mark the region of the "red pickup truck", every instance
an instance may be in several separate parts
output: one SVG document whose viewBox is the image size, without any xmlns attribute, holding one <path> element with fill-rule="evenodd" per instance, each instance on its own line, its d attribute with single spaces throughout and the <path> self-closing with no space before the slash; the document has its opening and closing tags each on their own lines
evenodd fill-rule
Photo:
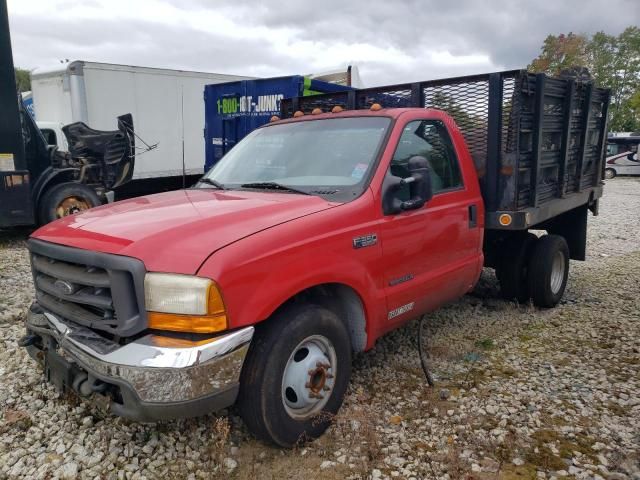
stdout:
<svg viewBox="0 0 640 480">
<path fill-rule="evenodd" d="M 38 229 L 28 241 L 37 297 L 26 318 L 27 333 L 19 343 L 44 365 L 46 379 L 59 388 L 108 399 L 112 413 L 142 421 L 199 415 L 237 403 L 248 428 L 259 437 L 285 447 L 322 434 L 329 422 L 328 417 L 339 409 L 349 381 L 352 354 L 370 349 L 381 335 L 462 296 L 474 287 L 484 265 L 496 268 L 504 296 L 550 308 L 560 302 L 567 280 L 569 259 L 584 259 L 587 209 L 596 210 L 601 191 L 608 92 L 572 79 L 554 79 L 516 71 L 282 101 L 283 118 L 256 130 L 240 142 L 191 189 L 126 200 L 62 219 Z M 478 93 L 464 108 L 446 88 Z M 528 229 L 546 230 L 549 234 L 539 238 Z"/>
</svg>

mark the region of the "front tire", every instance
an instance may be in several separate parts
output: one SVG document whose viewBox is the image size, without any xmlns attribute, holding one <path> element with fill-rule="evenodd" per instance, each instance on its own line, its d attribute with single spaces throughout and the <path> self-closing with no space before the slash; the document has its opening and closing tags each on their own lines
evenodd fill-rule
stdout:
<svg viewBox="0 0 640 480">
<path fill-rule="evenodd" d="M 256 437 L 283 447 L 289 447 L 320 436 L 328 427 L 342 404 L 351 374 L 351 350 L 349 334 L 345 325 L 333 312 L 321 306 L 310 304 L 299 304 L 286 307 L 258 327 L 242 370 L 238 407 L 245 424 Z"/>
<path fill-rule="evenodd" d="M 56 185 L 45 192 L 39 201 L 38 212 L 39 221 L 41 225 L 46 224 L 60 218 L 80 212 L 92 208 L 101 204 L 99 197 L 93 189 L 84 184 L 71 182 Z"/>
<path fill-rule="evenodd" d="M 604 174 L 605 179 L 611 179 L 615 178 L 617 174 L 615 170 L 611 168 L 606 168 Z"/>
<path fill-rule="evenodd" d="M 529 286 L 533 303 L 537 306 L 544 308 L 550 308 L 556 306 L 562 298 L 567 284 L 569 268 L 569 251 L 567 243 L 563 237 L 555 235 L 546 235 L 538 239 L 529 260 Z"/>
</svg>

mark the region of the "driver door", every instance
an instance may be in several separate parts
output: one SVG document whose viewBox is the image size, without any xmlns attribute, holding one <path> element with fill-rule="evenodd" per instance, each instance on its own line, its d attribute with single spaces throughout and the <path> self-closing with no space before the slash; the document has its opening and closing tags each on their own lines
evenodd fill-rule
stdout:
<svg viewBox="0 0 640 480">
<path fill-rule="evenodd" d="M 424 312 L 434 309 L 466 292 L 475 279 L 481 254 L 479 247 L 479 229 L 474 218 L 473 210 L 477 211 L 478 198 L 470 194 L 464 182 L 457 155 L 446 127 L 442 121 L 430 119 L 408 121 L 404 126 L 389 167 L 388 175 L 405 178 L 410 176 L 407 167 L 408 159 L 416 155 L 425 156 L 430 166 L 433 198 L 419 209 L 383 216 L 381 224 L 381 243 L 386 263 L 384 269 L 384 281 L 388 310 L 387 320 L 389 329 Z M 408 185 L 405 190 L 401 189 L 396 193 L 403 200 L 408 200 Z"/>
</svg>

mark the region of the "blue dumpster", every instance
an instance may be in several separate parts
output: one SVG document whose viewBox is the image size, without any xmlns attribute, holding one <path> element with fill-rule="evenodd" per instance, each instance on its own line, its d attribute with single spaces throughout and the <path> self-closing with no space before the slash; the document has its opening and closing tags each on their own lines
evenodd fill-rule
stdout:
<svg viewBox="0 0 640 480">
<path fill-rule="evenodd" d="M 280 99 L 317 94 L 349 90 L 353 88 L 312 79 L 297 75 L 292 76 L 240 81 L 209 85 L 205 86 L 204 94 L 205 108 L 205 171 L 209 170 L 220 158 L 245 136 L 256 128 L 269 122 L 271 116 L 280 114 Z"/>
</svg>

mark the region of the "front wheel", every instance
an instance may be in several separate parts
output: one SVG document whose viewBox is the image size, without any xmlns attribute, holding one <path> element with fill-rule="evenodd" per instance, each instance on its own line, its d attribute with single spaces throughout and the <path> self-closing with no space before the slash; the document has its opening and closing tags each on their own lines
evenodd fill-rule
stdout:
<svg viewBox="0 0 640 480">
<path fill-rule="evenodd" d="M 617 175 L 615 170 L 611 168 L 606 168 L 605 171 L 604 175 L 605 179 L 612 179 L 616 177 L 616 175 Z"/>
<path fill-rule="evenodd" d="M 257 437 L 283 447 L 289 447 L 320 436 L 331 423 L 332 418 L 340 408 L 351 375 L 351 351 L 349 333 L 343 322 L 332 311 L 317 305 L 301 304 L 286 307 L 258 327 L 243 367 L 238 405 L 242 417 L 249 430 Z"/>
<path fill-rule="evenodd" d="M 101 204 L 99 197 L 93 189 L 84 184 L 71 182 L 56 185 L 49 189 L 41 198 L 38 209 L 40 224 L 44 225 L 54 220 L 92 208 Z"/>
</svg>

